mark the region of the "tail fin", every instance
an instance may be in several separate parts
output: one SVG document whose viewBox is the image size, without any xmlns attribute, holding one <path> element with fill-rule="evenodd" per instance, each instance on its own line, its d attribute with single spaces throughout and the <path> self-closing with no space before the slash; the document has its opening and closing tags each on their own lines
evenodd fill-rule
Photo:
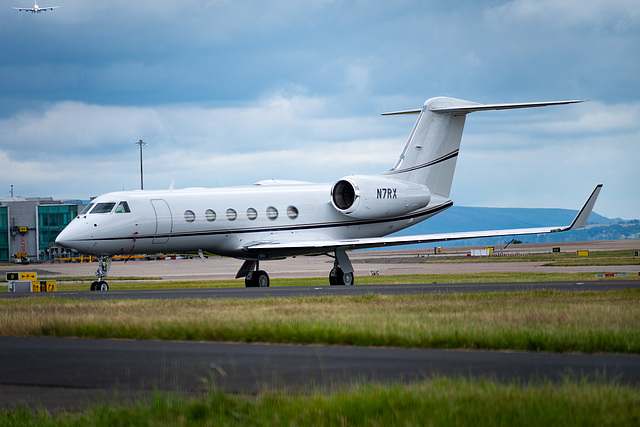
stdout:
<svg viewBox="0 0 640 427">
<path fill-rule="evenodd" d="M 524 108 L 566 104 L 581 102 L 583 100 L 505 104 L 481 104 L 453 98 L 439 97 L 427 100 L 421 109 L 385 113 L 382 115 L 419 114 L 418 118 L 401 155 L 396 164 L 386 175 L 393 175 L 394 178 L 426 185 L 432 193 L 448 198 L 450 193 L 455 167 L 466 117 L 467 114 L 476 111 Z"/>
</svg>

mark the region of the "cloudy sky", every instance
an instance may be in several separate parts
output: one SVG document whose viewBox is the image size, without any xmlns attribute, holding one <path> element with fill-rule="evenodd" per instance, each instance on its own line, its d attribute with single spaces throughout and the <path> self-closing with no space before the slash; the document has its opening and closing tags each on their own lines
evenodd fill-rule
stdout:
<svg viewBox="0 0 640 427">
<path fill-rule="evenodd" d="M 597 183 L 605 184 L 595 211 L 609 217 L 640 218 L 640 4 L 639 0 L 381 1 L 300 0 L 153 0 L 40 0 L 40 6 L 62 6 L 54 11 L 33 14 L 11 10 L 12 6 L 31 7 L 30 0 L 2 0 L 0 15 L 0 197 L 7 197 L 12 183 L 16 195 L 84 199 L 110 191 L 140 188 L 138 139 L 144 139 L 144 189 L 199 187 L 239 185 L 272 178 L 330 182 L 353 173 L 378 173 L 393 167 L 416 117 L 381 117 L 381 112 L 417 108 L 432 96 L 449 96 L 485 103 L 587 99 L 589 103 L 536 109 L 472 113 L 468 117 L 451 198 L 460 206 L 579 208 Z"/>
</svg>

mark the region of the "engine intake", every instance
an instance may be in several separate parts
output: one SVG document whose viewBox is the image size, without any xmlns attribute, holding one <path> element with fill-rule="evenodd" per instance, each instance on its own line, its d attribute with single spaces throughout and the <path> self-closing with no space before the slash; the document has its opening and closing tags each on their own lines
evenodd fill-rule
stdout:
<svg viewBox="0 0 640 427">
<path fill-rule="evenodd" d="M 348 210 L 355 202 L 357 197 L 359 197 L 359 194 L 356 194 L 357 190 L 354 184 L 348 181 L 344 180 L 339 180 L 334 186 L 332 190 L 332 198 L 333 202 L 337 209 L 342 210 Z"/>
</svg>

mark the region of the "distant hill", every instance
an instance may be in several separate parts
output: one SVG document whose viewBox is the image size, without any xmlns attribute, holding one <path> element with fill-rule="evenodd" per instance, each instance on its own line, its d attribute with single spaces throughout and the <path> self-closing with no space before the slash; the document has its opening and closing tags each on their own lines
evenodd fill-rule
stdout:
<svg viewBox="0 0 640 427">
<path fill-rule="evenodd" d="M 444 212 L 400 232 L 394 235 L 407 235 L 470 231 L 569 225 L 577 213 L 577 210 L 559 209 L 525 208 L 493 208 L 454 206 Z M 625 221 L 618 218 L 614 219 L 605 217 L 593 212 L 585 229 L 560 233 L 521 236 L 515 238 L 525 243 L 535 243 L 580 241 L 636 239 L 640 238 L 640 220 Z M 442 246 L 447 247 L 477 245 L 496 245 L 509 242 L 513 237 L 498 237 L 500 238 L 473 239 L 450 242 L 443 242 L 433 245 L 425 246 Z"/>
</svg>

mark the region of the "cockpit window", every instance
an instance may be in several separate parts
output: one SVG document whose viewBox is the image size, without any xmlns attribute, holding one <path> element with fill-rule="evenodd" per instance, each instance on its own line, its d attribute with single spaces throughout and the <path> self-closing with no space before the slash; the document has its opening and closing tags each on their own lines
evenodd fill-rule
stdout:
<svg viewBox="0 0 640 427">
<path fill-rule="evenodd" d="M 90 213 L 93 214 L 110 213 L 115 205 L 115 202 L 110 202 L 108 203 L 97 203 L 95 207 L 92 209 Z"/>
<path fill-rule="evenodd" d="M 129 213 L 131 212 L 128 204 L 126 201 L 121 201 L 116 208 L 115 213 Z"/>
<path fill-rule="evenodd" d="M 87 205 L 86 205 L 79 214 L 80 215 L 82 215 L 88 213 L 94 205 L 95 204 L 91 203 Z"/>
</svg>

